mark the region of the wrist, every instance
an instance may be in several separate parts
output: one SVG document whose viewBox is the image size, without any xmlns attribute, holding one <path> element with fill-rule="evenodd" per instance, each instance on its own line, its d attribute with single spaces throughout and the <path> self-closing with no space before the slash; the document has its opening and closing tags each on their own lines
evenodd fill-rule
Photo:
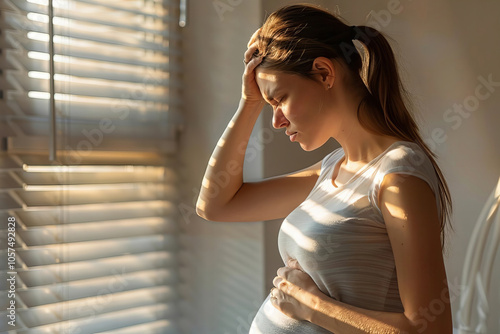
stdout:
<svg viewBox="0 0 500 334">
<path fill-rule="evenodd" d="M 311 310 L 309 314 L 307 319 L 309 322 L 317 324 L 318 322 L 318 317 L 322 315 L 325 311 L 325 305 L 329 303 L 332 304 L 336 302 L 336 299 L 330 297 L 326 295 L 313 295 L 311 299 Z"/>
<path fill-rule="evenodd" d="M 260 111 L 263 107 L 265 103 L 266 102 L 262 99 L 258 100 L 250 99 L 248 99 L 244 97 L 241 97 L 240 102 L 240 108 L 258 109 Z"/>
</svg>

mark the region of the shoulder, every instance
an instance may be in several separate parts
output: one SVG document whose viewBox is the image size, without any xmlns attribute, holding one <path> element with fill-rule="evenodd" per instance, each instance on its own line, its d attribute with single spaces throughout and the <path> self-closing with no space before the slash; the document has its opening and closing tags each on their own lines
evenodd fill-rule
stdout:
<svg viewBox="0 0 500 334">
<path fill-rule="evenodd" d="M 434 165 L 425 151 L 416 143 L 403 141 L 405 142 L 399 142 L 381 158 L 377 172 L 376 180 L 378 184 L 382 183 L 385 177 L 391 174 L 395 173 L 406 176 L 411 175 L 420 178 L 429 183 L 433 191 L 437 190 L 437 186 L 438 180 Z"/>
<path fill-rule="evenodd" d="M 399 169 L 404 170 L 422 170 L 430 167 L 433 169 L 432 163 L 425 151 L 416 143 L 403 141 L 405 142 L 399 142 L 389 151 L 384 156 L 381 160 L 380 169 L 384 172 L 391 172 Z"/>
<path fill-rule="evenodd" d="M 411 142 L 401 142 L 388 152 L 383 158 L 378 169 L 376 181 L 376 196 L 379 200 L 382 192 L 390 187 L 401 194 L 405 193 L 419 195 L 425 194 L 435 198 L 437 207 L 439 207 L 439 178 L 431 158 L 427 154 L 418 144 Z"/>
</svg>

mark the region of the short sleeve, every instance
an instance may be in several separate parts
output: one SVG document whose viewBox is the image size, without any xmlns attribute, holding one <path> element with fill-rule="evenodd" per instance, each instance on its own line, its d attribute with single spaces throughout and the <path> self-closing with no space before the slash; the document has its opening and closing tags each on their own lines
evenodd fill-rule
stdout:
<svg viewBox="0 0 500 334">
<path fill-rule="evenodd" d="M 439 194 L 439 181 L 433 164 L 425 152 L 416 143 L 409 143 L 397 147 L 386 154 L 381 161 L 375 176 L 372 189 L 370 193 L 370 200 L 380 213 L 382 212 L 378 206 L 378 199 L 381 183 L 386 175 L 393 173 L 415 176 L 423 180 L 429 185 L 435 196 L 438 213 L 441 217 Z"/>
</svg>

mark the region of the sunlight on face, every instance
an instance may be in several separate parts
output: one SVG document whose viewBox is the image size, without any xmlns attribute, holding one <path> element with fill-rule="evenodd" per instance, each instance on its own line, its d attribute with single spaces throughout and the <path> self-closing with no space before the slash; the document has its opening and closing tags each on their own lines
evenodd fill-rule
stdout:
<svg viewBox="0 0 500 334">
<path fill-rule="evenodd" d="M 277 76 L 276 74 L 268 73 L 260 71 L 257 71 L 257 78 L 263 80 L 274 82 L 278 81 L 277 80 Z"/>
<path fill-rule="evenodd" d="M 258 85 L 262 95 L 268 102 L 273 98 L 275 92 L 279 87 L 279 74 L 272 71 L 257 68 L 256 73 L 256 81 Z"/>
<path fill-rule="evenodd" d="M 313 150 L 323 145 L 330 137 L 331 128 L 327 108 L 327 90 L 322 84 L 314 80 L 295 74 L 286 73 L 259 67 L 256 70 L 256 82 L 264 99 L 273 107 L 273 115 L 272 124 L 275 129 L 285 129 L 285 134 L 289 136 L 291 141 L 298 142 L 303 150 L 309 151 Z"/>
</svg>

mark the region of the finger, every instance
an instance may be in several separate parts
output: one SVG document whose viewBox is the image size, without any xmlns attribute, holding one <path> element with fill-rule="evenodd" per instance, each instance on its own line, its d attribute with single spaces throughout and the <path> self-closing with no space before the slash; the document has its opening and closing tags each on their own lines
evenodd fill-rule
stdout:
<svg viewBox="0 0 500 334">
<path fill-rule="evenodd" d="M 245 69 L 244 74 L 247 75 L 251 73 L 261 62 L 262 61 L 262 57 L 260 55 L 259 57 L 255 57 L 248 62 Z"/>
<path fill-rule="evenodd" d="M 261 30 L 261 28 L 260 28 L 256 30 L 251 37 L 247 45 L 247 47 L 251 47 L 249 46 L 254 43 L 256 41 L 257 37 Z"/>
<path fill-rule="evenodd" d="M 278 297 L 277 298 L 278 294 L 278 290 L 277 289 L 273 287 L 271 290 L 270 295 L 271 302 L 272 301 L 277 301 Z"/>
<path fill-rule="evenodd" d="M 270 295 L 270 299 L 276 299 L 274 300 L 280 299 L 282 298 L 281 293 L 281 291 L 280 290 L 276 288 L 272 288 L 271 291 Z"/>
<path fill-rule="evenodd" d="M 286 267 L 282 267 L 277 270 L 277 275 L 282 277 L 286 279 L 287 279 L 289 274 L 292 270 L 296 270 L 294 268 Z"/>
<path fill-rule="evenodd" d="M 275 287 L 279 289 L 279 285 L 283 280 L 284 279 L 278 276 L 276 276 L 273 280 L 273 284 Z"/>
<path fill-rule="evenodd" d="M 248 47 L 244 54 L 244 58 L 247 63 L 252 59 L 255 52 L 258 48 L 258 47 L 257 43 L 255 43 Z"/>
<path fill-rule="evenodd" d="M 257 56 L 259 57 L 253 57 L 247 64 L 247 68 L 249 71 L 253 71 L 262 61 L 262 56 Z"/>
</svg>

